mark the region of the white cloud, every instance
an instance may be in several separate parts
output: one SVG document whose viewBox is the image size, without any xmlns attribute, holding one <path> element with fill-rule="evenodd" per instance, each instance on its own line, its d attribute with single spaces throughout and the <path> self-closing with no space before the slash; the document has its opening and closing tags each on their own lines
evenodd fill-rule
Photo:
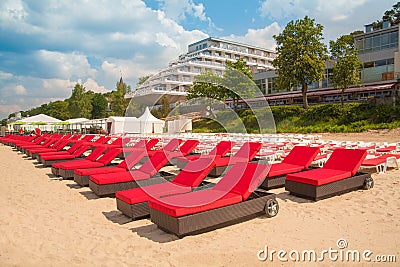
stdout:
<svg viewBox="0 0 400 267">
<path fill-rule="evenodd" d="M 201 3 L 197 5 L 191 0 L 159 0 L 161 8 L 167 15 L 170 18 L 176 21 L 184 20 L 186 17 L 186 15 L 190 15 L 195 17 L 203 21 L 205 21 L 207 18 L 205 13 L 205 9 L 203 4 Z"/>
<path fill-rule="evenodd" d="M 86 82 L 82 84 L 84 85 L 84 87 L 88 90 L 90 90 L 96 93 L 106 93 L 111 91 L 107 89 L 103 86 L 98 85 L 98 83 L 94 80 L 92 78 L 88 78 Z"/>
<path fill-rule="evenodd" d="M 313 1 L 303 0 L 264 0 L 259 9 L 262 17 L 266 17 L 278 21 L 283 25 L 290 20 L 295 19 L 300 19 L 307 15 L 308 16 L 316 19 L 316 22 L 322 24 L 324 28 L 325 37 L 326 41 L 336 39 L 338 36 L 346 34 L 356 30 L 363 30 L 363 25 L 373 22 L 381 18 L 384 12 L 392 7 L 394 1 L 388 0 L 382 0 L 378 1 L 372 0 L 339 0 L 333 1 L 317 0 Z"/>
<path fill-rule="evenodd" d="M 243 36 L 229 35 L 231 36 L 224 37 L 225 39 L 232 40 L 243 43 L 250 44 L 256 46 L 272 49 L 274 50 L 276 46 L 276 44 L 273 38 L 273 35 L 277 35 L 281 31 L 281 27 L 278 25 L 279 24 L 275 22 L 270 25 L 269 25 L 262 29 L 249 29 L 245 35 Z"/>
<path fill-rule="evenodd" d="M 16 85 L 15 87 L 15 91 L 16 95 L 26 95 L 27 93 L 27 92 L 24 86 L 22 85 Z"/>
</svg>

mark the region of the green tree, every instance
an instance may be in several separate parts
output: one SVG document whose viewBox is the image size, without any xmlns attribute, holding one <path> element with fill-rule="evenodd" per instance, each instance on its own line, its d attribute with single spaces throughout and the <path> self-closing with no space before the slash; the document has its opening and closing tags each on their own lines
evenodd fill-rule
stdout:
<svg viewBox="0 0 400 267">
<path fill-rule="evenodd" d="M 322 43 L 323 37 L 323 25 L 315 23 L 315 20 L 306 16 L 305 18 L 289 22 L 286 26 L 282 33 L 274 37 L 277 43 L 277 49 L 278 55 L 272 63 L 277 68 L 278 78 L 277 86 L 286 86 L 301 85 L 301 89 L 303 98 L 303 107 L 308 109 L 307 92 L 309 83 L 321 81 L 324 73 L 325 61 L 327 58 L 327 49 L 326 45 Z"/>
<path fill-rule="evenodd" d="M 358 70 L 361 66 L 358 56 L 358 52 L 354 44 L 354 39 L 352 35 L 343 35 L 335 41 L 330 41 L 330 47 L 331 57 L 334 61 L 332 81 L 335 88 L 340 88 L 342 92 L 341 93 L 341 97 L 342 107 L 344 104 L 344 93 L 345 89 L 355 85 L 359 85 L 360 81 L 360 75 Z"/>
<path fill-rule="evenodd" d="M 112 91 L 112 108 L 114 115 L 119 116 L 123 116 L 127 108 L 129 103 L 129 99 L 126 99 L 125 96 L 127 93 L 131 92 L 131 87 L 125 83 L 124 83 L 122 76 L 120 80 L 116 85 L 116 91 Z"/>
<path fill-rule="evenodd" d="M 50 102 L 47 106 L 47 111 L 46 115 L 48 115 L 61 120 L 66 120 L 71 118 L 71 117 L 68 106 L 68 102 L 64 101 L 56 101 L 54 102 Z"/>
<path fill-rule="evenodd" d="M 220 100 L 225 100 L 227 96 L 226 90 L 222 85 L 222 78 L 221 76 L 210 71 L 204 72 L 198 75 L 194 78 L 193 86 L 187 90 L 187 99 L 191 99 L 196 98 L 203 97 Z"/>
<path fill-rule="evenodd" d="M 162 97 L 160 101 L 161 103 L 160 114 L 161 118 L 167 118 L 171 111 L 170 104 L 170 103 L 167 97 L 165 95 L 163 96 Z"/>
<path fill-rule="evenodd" d="M 243 58 L 241 58 L 234 62 L 228 61 L 227 60 L 225 72 L 223 78 L 223 85 L 226 89 L 226 94 L 233 102 L 235 111 L 238 109 L 238 102 L 242 99 L 253 97 L 255 96 L 255 88 L 258 92 L 258 87 L 254 84 L 253 79 L 253 75 L 250 69 L 247 67 L 246 62 Z"/>
<path fill-rule="evenodd" d="M 103 118 L 106 117 L 106 111 L 108 102 L 107 101 L 104 95 L 100 93 L 95 93 L 92 98 L 92 103 L 91 101 L 92 106 L 92 110 L 91 114 L 93 119 Z"/>
<path fill-rule="evenodd" d="M 152 75 L 146 75 L 148 76 L 143 76 L 138 78 L 137 86 L 139 86 L 145 83 Z"/>
<path fill-rule="evenodd" d="M 400 2 L 398 2 L 392 6 L 392 9 L 385 11 L 383 17 L 382 15 L 382 19 L 372 23 L 375 30 L 376 29 L 381 29 L 382 27 L 383 21 L 388 21 L 392 24 L 390 25 L 396 25 L 400 24 Z"/>
<path fill-rule="evenodd" d="M 71 117 L 72 118 L 76 118 L 81 117 L 90 118 L 91 116 L 91 110 L 92 108 L 90 95 L 86 93 L 86 88 L 81 84 L 77 83 L 74 88 L 72 92 L 72 94 L 70 98 L 66 100 L 68 103 L 68 107 Z"/>
</svg>

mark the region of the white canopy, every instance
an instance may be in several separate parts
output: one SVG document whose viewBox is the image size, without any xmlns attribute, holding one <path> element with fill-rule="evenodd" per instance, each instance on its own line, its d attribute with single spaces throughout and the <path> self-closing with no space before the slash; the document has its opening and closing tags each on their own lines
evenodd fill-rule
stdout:
<svg viewBox="0 0 400 267">
<path fill-rule="evenodd" d="M 146 107 L 145 112 L 138 118 L 140 122 L 141 133 L 162 133 L 165 122 L 162 120 L 158 119 L 152 115 L 148 107 Z"/>
<path fill-rule="evenodd" d="M 17 121 L 21 122 L 25 122 L 27 124 L 31 123 L 29 124 L 35 123 L 42 122 L 50 124 L 52 124 L 57 123 L 62 121 L 60 120 L 44 114 L 39 114 L 34 116 L 25 118 Z"/>
<path fill-rule="evenodd" d="M 107 120 L 107 131 L 111 134 L 132 133 L 140 133 L 140 121 L 135 117 L 124 117 L 110 116 Z"/>
<path fill-rule="evenodd" d="M 55 126 L 53 125 L 62 121 L 60 120 L 44 114 L 40 114 L 33 116 L 29 117 L 16 121 L 16 124 L 19 125 L 18 129 L 14 129 L 17 130 L 21 127 L 28 131 L 32 131 L 36 128 L 38 128 L 43 131 L 55 131 Z"/>
</svg>

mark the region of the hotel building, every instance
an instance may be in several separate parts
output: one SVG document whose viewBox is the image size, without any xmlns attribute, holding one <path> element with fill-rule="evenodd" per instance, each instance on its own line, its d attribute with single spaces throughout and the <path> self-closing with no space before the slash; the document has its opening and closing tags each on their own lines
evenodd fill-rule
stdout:
<svg viewBox="0 0 400 267">
<path fill-rule="evenodd" d="M 191 87 L 195 76 L 203 72 L 211 71 L 217 74 L 223 74 L 225 69 L 225 64 L 226 60 L 235 61 L 240 58 L 244 58 L 248 66 L 254 74 L 274 69 L 272 63 L 277 54 L 272 50 L 211 37 L 189 45 L 187 53 L 182 55 L 176 60 L 170 63 L 168 67 L 159 71 L 159 72 L 151 77 L 143 84 L 138 87 L 129 94 L 124 97 L 128 98 L 132 98 L 139 103 L 151 106 L 157 104 L 162 95 L 166 95 L 171 103 L 177 102 L 185 99 L 187 94 L 186 90 Z"/>
</svg>

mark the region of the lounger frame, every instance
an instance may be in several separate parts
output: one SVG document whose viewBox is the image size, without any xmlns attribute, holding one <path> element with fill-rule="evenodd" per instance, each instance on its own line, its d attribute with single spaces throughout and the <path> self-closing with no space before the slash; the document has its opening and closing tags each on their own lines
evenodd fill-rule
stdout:
<svg viewBox="0 0 400 267">
<path fill-rule="evenodd" d="M 354 176 L 344 179 L 333 182 L 319 186 L 286 180 L 285 187 L 286 191 L 290 191 L 290 194 L 315 201 L 327 198 L 345 193 L 359 189 L 368 188 L 368 185 L 365 183 L 371 183 L 373 187 L 373 181 L 370 173 L 365 173 L 357 172 Z"/>
<path fill-rule="evenodd" d="M 266 178 L 260 186 L 260 188 L 267 190 L 273 189 L 280 188 L 285 186 L 286 174 L 283 175 L 270 177 L 266 177 Z"/>
<path fill-rule="evenodd" d="M 157 224 L 159 228 L 166 232 L 171 233 L 181 238 L 187 235 L 191 235 L 206 232 L 238 223 L 266 214 L 265 210 L 268 199 L 276 202 L 275 194 L 269 193 L 265 191 L 256 191 L 245 201 L 235 204 L 215 209 L 202 212 L 179 217 L 174 217 L 154 209 L 150 209 L 150 216 L 153 223 Z"/>
<path fill-rule="evenodd" d="M 91 180 L 89 180 L 89 186 L 90 188 L 97 196 L 102 197 L 112 196 L 113 197 L 117 191 L 121 191 L 139 187 L 162 183 L 174 177 L 173 175 L 169 176 L 162 176 L 161 174 L 157 173 L 156 175 L 148 179 L 141 180 L 135 181 L 123 182 L 125 183 L 103 184 L 105 185 L 95 183 Z M 116 176 L 119 173 L 115 173 Z"/>
</svg>

